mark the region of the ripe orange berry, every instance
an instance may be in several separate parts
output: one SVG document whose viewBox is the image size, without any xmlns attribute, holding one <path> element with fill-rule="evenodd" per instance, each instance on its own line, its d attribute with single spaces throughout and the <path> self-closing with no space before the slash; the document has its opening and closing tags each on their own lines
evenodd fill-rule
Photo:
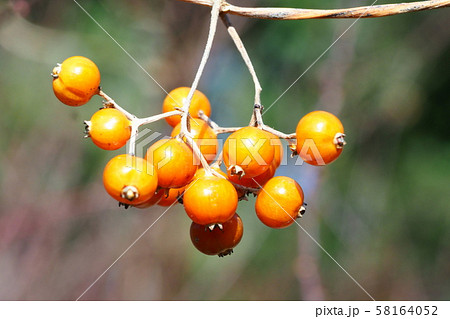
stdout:
<svg viewBox="0 0 450 319">
<path fill-rule="evenodd" d="M 278 137 L 271 133 L 267 132 L 271 138 L 270 142 L 274 147 L 275 152 L 274 153 L 273 165 L 277 168 L 279 167 L 282 161 L 284 153 L 283 148 L 283 146 L 280 139 Z"/>
<path fill-rule="evenodd" d="M 261 174 L 257 176 L 248 178 L 246 177 L 239 178 L 239 175 L 228 175 L 228 180 L 229 180 L 234 183 L 245 187 L 254 188 L 260 188 L 269 180 L 275 175 L 276 169 L 275 163 L 273 162 L 268 169 Z"/>
<path fill-rule="evenodd" d="M 100 73 L 94 62 L 87 58 L 79 56 L 74 56 L 65 60 L 62 64 L 55 67 L 52 72 L 53 80 L 53 91 L 57 98 L 63 103 L 70 106 L 80 106 L 88 102 L 91 98 L 91 97 L 99 92 L 100 78 Z"/>
<path fill-rule="evenodd" d="M 292 224 L 297 217 L 301 217 L 304 211 L 303 204 L 304 197 L 303 190 L 297 182 L 291 178 L 282 176 L 278 176 L 269 180 L 263 187 L 258 194 L 255 206 L 256 213 L 259 219 L 267 226 L 273 228 L 283 228 Z"/>
<path fill-rule="evenodd" d="M 161 189 L 163 192 L 163 194 L 157 205 L 166 207 L 170 206 L 175 203 L 176 204 L 181 196 L 183 196 L 184 191 L 187 186 L 184 186 L 180 188 Z"/>
<path fill-rule="evenodd" d="M 206 175 L 206 170 L 202 167 L 198 169 L 194 176 L 193 180 L 197 179 Z M 218 165 L 212 165 L 209 167 L 215 171 L 226 178 L 227 178 L 227 175 L 222 171 Z"/>
<path fill-rule="evenodd" d="M 197 167 L 194 162 L 194 156 L 190 147 L 183 142 L 175 138 L 171 139 L 162 139 L 150 146 L 146 154 L 146 159 L 153 163 L 158 174 L 158 186 L 164 188 L 178 188 L 186 185 L 191 182 L 197 169 Z"/>
<path fill-rule="evenodd" d="M 189 120 L 191 133 L 194 140 L 199 147 L 201 152 L 207 161 L 209 164 L 215 159 L 217 152 L 219 148 L 217 137 L 213 130 L 206 122 L 201 119 L 193 118 Z M 180 133 L 181 129 L 181 123 L 178 123 L 173 130 L 171 134 L 172 138 L 176 136 Z M 197 164 L 200 165 L 200 163 Z"/>
<path fill-rule="evenodd" d="M 241 218 L 235 213 L 232 218 L 226 222 L 222 224 L 222 229 L 216 226 L 211 230 L 206 226 L 197 224 L 192 222 L 190 229 L 190 235 L 193 245 L 201 252 L 207 255 L 217 255 L 221 257 L 231 254 L 233 252 L 233 248 L 239 244 L 243 235 L 243 224 Z"/>
<path fill-rule="evenodd" d="M 91 117 L 90 121 L 85 121 L 87 136 L 91 137 L 94 144 L 103 149 L 108 150 L 115 150 L 120 148 L 126 144 L 131 135 L 131 127 L 130 122 L 125 115 L 116 109 L 112 108 L 105 108 L 98 111 Z"/>
<path fill-rule="evenodd" d="M 191 88 L 185 87 L 180 87 L 171 91 L 164 100 L 162 109 L 163 113 L 173 111 L 177 108 L 182 108 L 184 101 L 187 97 Z M 199 118 L 198 114 L 200 110 L 203 111 L 206 116 L 210 116 L 211 110 L 210 103 L 207 97 L 200 91 L 196 90 L 194 93 L 189 110 L 190 115 L 194 118 Z M 181 115 L 175 115 L 165 118 L 168 124 L 174 127 L 181 121 Z"/>
<path fill-rule="evenodd" d="M 268 169 L 274 159 L 275 153 L 275 146 L 270 144 L 271 136 L 267 132 L 255 127 L 244 127 L 230 135 L 224 144 L 223 151 L 223 158 L 226 166 L 231 175 L 240 175 L 248 178 L 258 176 Z"/>
<path fill-rule="evenodd" d="M 103 175 L 103 181 L 105 189 L 113 198 L 122 203 L 129 205 L 139 205 L 149 200 L 154 194 L 157 187 L 157 174 L 152 165 L 142 158 L 123 154 L 115 157 L 109 161 L 104 170 Z"/>
<path fill-rule="evenodd" d="M 183 196 L 184 192 L 188 185 L 179 188 L 161 189 L 157 193 L 159 196 L 159 200 L 155 204 L 162 206 L 169 206 L 177 202 L 180 197 Z M 197 179 L 206 175 L 206 170 L 203 168 L 198 168 L 192 180 L 192 181 Z M 211 166 L 212 170 L 213 169 L 226 178 L 226 174 L 220 170 L 220 167 L 216 166 Z"/>
<path fill-rule="evenodd" d="M 195 223 L 203 225 L 210 225 L 223 223 L 232 218 L 236 210 L 238 202 L 238 197 L 235 189 L 231 183 L 226 179 L 206 174 L 206 175 L 195 180 L 189 185 L 185 191 L 183 198 L 183 203 L 187 214 Z"/>
<path fill-rule="evenodd" d="M 344 137 L 345 137 L 343 125 L 338 118 L 329 112 L 321 111 L 314 111 L 304 116 L 299 122 L 296 129 L 297 147 L 297 152 L 302 159 L 307 163 L 313 165 L 324 165 L 332 162 L 340 155 L 345 144 Z"/>
<path fill-rule="evenodd" d="M 148 200 L 142 203 L 137 205 L 132 205 L 135 207 L 140 209 L 144 209 L 155 205 L 159 202 L 164 194 L 164 189 L 160 189 L 156 191 L 155 191 L 154 195 Z"/>
</svg>

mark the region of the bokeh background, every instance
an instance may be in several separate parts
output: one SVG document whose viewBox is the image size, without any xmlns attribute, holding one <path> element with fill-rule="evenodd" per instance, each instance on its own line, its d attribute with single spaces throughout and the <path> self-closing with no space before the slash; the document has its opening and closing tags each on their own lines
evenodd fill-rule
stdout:
<svg viewBox="0 0 450 319">
<path fill-rule="evenodd" d="M 147 233 L 84 294 L 81 300 L 369 300 L 369 296 L 325 253 L 324 249 L 377 300 L 450 299 L 450 124 L 449 87 L 450 29 L 449 8 L 396 16 L 358 21 L 305 75 L 264 114 L 266 123 L 288 133 L 293 132 L 299 119 L 310 110 L 324 109 L 339 115 L 346 129 L 348 144 L 340 159 L 326 167 L 296 166 L 291 158 L 276 174 L 294 177 L 304 188 L 309 210 L 299 224 L 275 231 L 261 224 L 254 213 L 254 198 L 240 204 L 238 211 L 244 222 L 244 237 L 232 256 L 221 258 L 202 255 L 192 246 L 189 236 L 190 221 L 179 204 L 173 207 L 150 228 Z M 101 105 L 101 98 L 95 97 L 86 105 L 76 109 L 61 104 L 52 93 L 50 73 L 54 65 L 73 55 L 84 55 L 95 61 L 101 70 L 103 90 L 135 115 L 146 116 L 159 113 L 165 93 L 74 1 L 38 0 L 0 1 L 0 300 L 75 300 L 166 210 L 160 206 L 143 210 L 121 208 L 104 192 L 101 175 L 108 160 L 126 149 L 112 152 L 102 151 L 83 138 L 83 124 Z M 209 23 L 209 9 L 175 0 L 78 1 L 141 66 L 167 90 L 192 83 L 203 50 Z M 355 20 L 260 21 L 231 16 L 258 71 L 263 90 L 262 97 L 266 110 Z M 212 54 L 199 87 L 212 100 L 214 120 L 223 126 L 246 125 L 251 114 L 254 88 L 247 70 L 223 26 L 219 26 Z M 333 8 L 371 4 L 359 1 L 240 1 L 233 2 L 240 5 Z M 170 134 L 169 126 L 163 121 L 150 125 L 150 130 Z"/>
</svg>

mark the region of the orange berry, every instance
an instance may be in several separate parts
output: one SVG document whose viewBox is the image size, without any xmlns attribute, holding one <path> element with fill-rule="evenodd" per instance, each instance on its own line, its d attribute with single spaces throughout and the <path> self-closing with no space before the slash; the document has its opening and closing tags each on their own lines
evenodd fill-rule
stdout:
<svg viewBox="0 0 450 319">
<path fill-rule="evenodd" d="M 271 141 L 270 139 L 271 145 L 275 146 L 274 147 L 274 154 L 273 165 L 277 168 L 279 167 L 282 161 L 284 153 L 283 148 L 283 146 L 280 139 L 276 136 L 273 134 L 268 132 L 268 133 L 271 137 Z"/>
<path fill-rule="evenodd" d="M 238 198 L 236 191 L 232 184 L 226 179 L 210 175 L 206 175 L 193 181 L 187 188 L 184 193 L 183 200 L 184 207 L 188 216 L 197 224 L 208 225 L 223 223 L 232 218 L 237 208 Z"/>
<path fill-rule="evenodd" d="M 181 196 L 183 196 L 184 191 L 187 186 L 185 186 L 180 188 L 160 189 L 164 192 L 160 200 L 157 204 L 157 205 L 162 206 L 166 206 L 164 207 L 170 206 L 175 203 L 176 204 Z"/>
<path fill-rule="evenodd" d="M 206 122 L 201 119 L 195 118 L 189 119 L 190 127 L 190 132 L 194 140 L 199 147 L 201 152 L 209 164 L 215 159 L 217 152 L 219 148 L 217 137 L 213 130 Z M 171 134 L 172 138 L 176 136 L 180 133 L 181 129 L 181 123 L 178 123 L 173 130 Z"/>
<path fill-rule="evenodd" d="M 194 178 L 193 180 L 197 179 L 206 175 L 206 170 L 202 167 L 198 169 L 194 176 Z M 214 165 L 210 166 L 210 167 L 221 175 L 227 178 L 227 175 L 221 170 L 219 166 Z"/>
<path fill-rule="evenodd" d="M 243 224 L 241 218 L 235 213 L 232 218 L 226 222 L 222 224 L 222 229 L 216 226 L 211 230 L 206 226 L 192 222 L 190 229 L 190 235 L 193 245 L 201 252 L 207 255 L 217 255 L 221 257 L 231 254 L 233 252 L 233 248 L 239 244 L 243 235 Z"/>
<path fill-rule="evenodd" d="M 96 145 L 101 148 L 107 150 L 115 150 L 120 148 L 126 144 L 131 135 L 131 127 L 130 122 L 125 115 L 116 109 L 112 108 L 105 108 L 98 111 L 91 117 L 90 121 L 85 121 L 87 134 Z"/>
<path fill-rule="evenodd" d="M 301 216 L 304 210 L 302 206 L 304 198 L 303 190 L 297 182 L 291 178 L 282 176 L 278 176 L 269 180 L 258 193 L 255 206 L 256 213 L 259 219 L 267 226 L 273 228 L 283 228 L 292 224 L 296 218 Z"/>
<path fill-rule="evenodd" d="M 157 174 L 152 165 L 142 158 L 123 154 L 115 157 L 109 161 L 104 170 L 103 175 L 103 182 L 106 190 L 113 198 L 122 203 L 129 205 L 139 205 L 149 200 L 154 194 L 157 187 Z"/>
<path fill-rule="evenodd" d="M 197 167 L 194 162 L 194 157 L 191 148 L 185 144 L 185 143 L 174 138 L 175 139 L 162 139 L 150 146 L 146 154 L 146 159 L 152 162 L 158 174 L 158 186 L 164 188 L 178 188 L 186 185 L 190 183 L 195 174 Z"/>
<path fill-rule="evenodd" d="M 154 195 L 148 200 L 146 202 L 136 205 L 132 205 L 137 208 L 142 209 L 148 208 L 157 204 L 161 199 L 164 194 L 164 189 L 160 189 L 156 191 L 155 191 Z"/>
<path fill-rule="evenodd" d="M 332 162 L 340 155 L 345 144 L 344 137 L 344 129 L 342 124 L 338 118 L 329 112 L 321 111 L 314 111 L 304 116 L 299 122 L 296 129 L 297 147 L 297 152 L 302 159 L 307 163 L 313 165 L 324 165 Z"/>
<path fill-rule="evenodd" d="M 87 58 L 79 56 L 74 56 L 67 59 L 60 65 L 54 68 L 52 74 L 53 78 L 53 90 L 56 97 L 63 103 L 70 106 L 80 106 L 88 102 L 91 98 L 91 97 L 99 92 L 100 78 L 100 73 L 94 62 Z"/>
<path fill-rule="evenodd" d="M 268 169 L 274 159 L 276 147 L 270 143 L 272 137 L 267 132 L 255 127 L 244 127 L 230 135 L 224 144 L 223 151 L 223 158 L 226 166 L 231 175 L 240 175 L 248 178 L 258 176 Z"/>
<path fill-rule="evenodd" d="M 184 101 L 187 97 L 191 88 L 185 87 L 180 87 L 171 91 L 166 97 L 163 103 L 162 111 L 165 113 L 176 110 L 174 108 L 182 108 Z M 210 116 L 211 110 L 210 103 L 207 97 L 200 91 L 196 90 L 193 95 L 193 96 L 189 110 L 190 115 L 194 118 L 199 118 L 198 114 L 200 110 L 203 111 L 206 116 Z M 181 115 L 174 115 L 169 117 L 165 118 L 168 124 L 174 127 L 181 121 Z"/>
<path fill-rule="evenodd" d="M 252 188 L 256 188 L 256 189 L 260 188 L 269 180 L 275 175 L 276 169 L 275 163 L 273 163 L 268 169 L 261 174 L 257 176 L 248 178 L 244 176 L 240 179 L 238 175 L 228 175 L 228 179 L 232 182 L 239 185 L 246 187 Z"/>
</svg>

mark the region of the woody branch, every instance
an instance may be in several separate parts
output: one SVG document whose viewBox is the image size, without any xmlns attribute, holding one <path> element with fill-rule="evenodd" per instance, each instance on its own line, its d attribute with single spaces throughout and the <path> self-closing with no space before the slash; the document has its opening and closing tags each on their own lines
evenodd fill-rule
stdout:
<svg viewBox="0 0 450 319">
<path fill-rule="evenodd" d="M 288 8 L 263 8 L 257 7 L 253 8 L 236 6 L 224 1 L 220 9 L 222 13 L 236 15 L 250 18 L 280 20 L 291 20 L 314 19 L 337 19 L 372 18 L 389 16 L 420 11 L 438 9 L 450 6 L 450 0 L 429 0 L 425 1 L 421 1 L 405 3 L 378 5 L 326 10 L 318 9 Z M 212 0 L 178 0 L 181 1 L 207 6 L 212 6 Z"/>
</svg>

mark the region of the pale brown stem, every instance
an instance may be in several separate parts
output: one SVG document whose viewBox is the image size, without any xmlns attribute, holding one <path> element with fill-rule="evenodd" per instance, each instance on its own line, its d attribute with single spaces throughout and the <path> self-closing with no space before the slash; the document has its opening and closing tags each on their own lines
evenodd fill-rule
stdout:
<svg viewBox="0 0 450 319">
<path fill-rule="evenodd" d="M 234 42 L 244 61 L 251 75 L 252 79 L 254 83 L 255 91 L 254 104 L 261 105 L 261 99 L 260 97 L 262 89 L 259 80 L 257 76 L 250 58 L 241 39 L 240 38 L 236 30 L 232 25 L 229 19 L 225 14 L 221 14 L 220 16 L 227 29 L 230 36 Z"/>
<path fill-rule="evenodd" d="M 260 190 L 260 188 L 252 188 L 243 186 L 235 183 L 231 181 L 229 182 L 232 183 L 235 188 L 248 192 L 255 194 L 257 194 Z"/>
<path fill-rule="evenodd" d="M 214 131 L 216 135 L 226 133 L 231 133 L 235 132 L 243 127 L 219 127 L 215 129 L 214 130 Z"/>
<path fill-rule="evenodd" d="M 194 154 L 200 161 L 207 174 L 214 174 L 200 150 L 200 149 L 193 139 L 190 130 L 188 121 L 189 117 L 189 109 L 192 98 L 202 75 L 210 54 L 211 50 L 217 27 L 217 23 L 220 11 L 221 4 L 223 0 L 212 0 L 211 18 L 207 40 L 200 64 L 188 95 L 183 105 L 182 110 L 183 112 L 181 120 L 181 127 L 179 136 L 183 138 L 192 149 Z"/>
<path fill-rule="evenodd" d="M 214 130 L 220 127 L 219 126 L 219 125 L 213 121 L 201 110 L 200 110 L 198 114 L 199 118 L 206 122 L 210 127 Z"/>
<path fill-rule="evenodd" d="M 164 113 L 163 113 L 148 117 L 139 119 L 139 125 L 142 125 L 149 124 L 162 119 L 175 115 L 180 115 L 184 113 L 182 111 L 174 110 L 176 111 L 172 111 Z"/>
<path fill-rule="evenodd" d="M 254 105 L 261 105 L 261 100 L 260 96 L 262 91 L 262 87 L 261 86 L 250 58 L 241 39 L 238 34 L 236 30 L 232 25 L 229 19 L 223 12 L 220 16 L 223 22 L 227 28 L 229 34 L 235 44 L 236 47 L 240 53 L 251 75 L 254 85 L 255 96 L 254 99 Z M 255 115 L 253 112 L 248 126 L 252 126 L 256 125 L 255 119 Z"/>
<path fill-rule="evenodd" d="M 208 36 L 207 40 L 200 64 L 191 87 L 188 95 L 183 105 L 182 109 L 184 113 L 181 120 L 181 135 L 190 135 L 188 127 L 188 121 L 189 109 L 193 95 L 197 87 L 209 57 L 211 50 L 217 27 L 217 22 L 220 11 L 222 0 L 211 0 L 212 7 L 211 12 L 211 18 Z"/>
<path fill-rule="evenodd" d="M 296 144 L 296 134 L 294 133 L 290 134 L 286 134 L 266 125 L 263 121 L 262 114 L 263 107 L 259 105 L 255 105 L 253 114 L 252 118 L 255 122 L 255 126 L 274 135 L 287 141 L 290 147 L 294 147 Z"/>
<path fill-rule="evenodd" d="M 318 9 L 286 8 L 255 8 L 243 7 L 232 5 L 224 1 L 221 8 L 221 12 L 250 18 L 278 20 L 291 20 L 314 19 L 345 19 L 372 18 L 389 16 L 426 10 L 430 10 L 442 8 L 450 6 L 450 0 L 429 0 L 427 1 L 421 1 L 405 3 L 379 5 L 326 10 Z M 208 6 L 212 6 L 212 0 L 179 0 L 181 1 Z"/>
<path fill-rule="evenodd" d="M 109 96 L 104 92 L 101 89 L 98 94 L 100 96 L 105 100 L 104 105 L 112 107 L 116 109 L 122 113 L 127 117 L 130 122 L 131 128 L 131 134 L 128 145 L 128 154 L 135 156 L 135 148 L 136 140 L 139 129 L 141 125 L 149 124 L 173 115 L 180 115 L 184 113 L 180 110 L 177 110 L 156 115 L 144 118 L 138 118 L 133 114 L 127 111 L 119 105 Z"/>
<path fill-rule="evenodd" d="M 264 124 L 260 126 L 261 129 L 270 133 L 280 138 L 287 140 L 295 139 L 296 138 L 296 134 L 294 133 L 290 134 L 286 134 L 275 129 L 271 127 Z"/>
<path fill-rule="evenodd" d="M 127 111 L 119 105 L 110 97 L 104 92 L 101 89 L 98 94 L 100 96 L 105 100 L 105 105 L 110 105 L 118 110 L 124 114 L 129 120 L 133 120 L 137 117 L 133 114 Z"/>
<path fill-rule="evenodd" d="M 217 123 L 213 121 L 206 115 L 205 115 L 203 111 L 199 111 L 199 117 L 209 125 L 213 130 L 216 135 L 224 133 L 231 133 L 236 131 L 242 128 L 243 127 L 230 127 L 226 128 L 224 127 L 220 127 Z"/>
</svg>

